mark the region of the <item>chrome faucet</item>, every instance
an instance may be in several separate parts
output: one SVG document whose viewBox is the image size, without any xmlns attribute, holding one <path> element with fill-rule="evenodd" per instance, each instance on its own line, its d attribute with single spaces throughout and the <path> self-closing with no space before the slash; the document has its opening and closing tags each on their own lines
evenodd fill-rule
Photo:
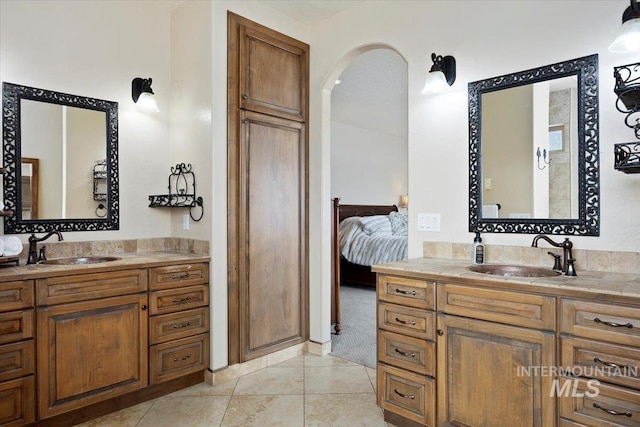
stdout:
<svg viewBox="0 0 640 427">
<path fill-rule="evenodd" d="M 27 264 L 36 264 L 38 260 L 37 259 L 37 242 L 40 242 L 46 240 L 50 237 L 55 234 L 58 236 L 58 241 L 62 241 L 64 236 L 58 231 L 51 231 L 41 238 L 36 238 L 35 234 L 31 234 L 28 240 L 29 244 L 29 250 L 28 255 Z"/>
<path fill-rule="evenodd" d="M 538 247 L 538 240 L 542 239 L 546 241 L 550 244 L 555 247 L 559 247 L 563 249 L 563 263 L 562 270 L 565 275 L 570 276 L 577 276 L 574 264 L 575 260 L 572 256 L 572 250 L 573 244 L 569 238 L 565 238 L 564 242 L 560 243 L 557 243 L 550 239 L 548 236 L 540 234 L 535 236 L 532 242 L 531 247 Z"/>
</svg>

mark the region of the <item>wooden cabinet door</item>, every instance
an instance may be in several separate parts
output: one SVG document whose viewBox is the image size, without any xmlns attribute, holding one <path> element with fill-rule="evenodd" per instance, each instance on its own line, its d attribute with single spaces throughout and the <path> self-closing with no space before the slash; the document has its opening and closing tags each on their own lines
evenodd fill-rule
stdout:
<svg viewBox="0 0 640 427">
<path fill-rule="evenodd" d="M 553 377 L 535 375 L 531 367 L 555 367 L 555 336 L 551 333 L 440 314 L 438 318 L 438 390 L 438 426 L 451 426 L 502 427 L 507 426 L 530 427 L 545 427 L 555 425 L 555 397 L 551 396 Z M 527 376 L 526 367 L 531 374 Z"/>
<path fill-rule="evenodd" d="M 267 28 L 254 25 L 250 22 L 240 21 L 239 26 L 239 98 L 238 103 L 241 109 L 259 112 L 297 121 L 306 121 L 306 110 L 308 71 L 308 45 Z"/>
<path fill-rule="evenodd" d="M 241 152 L 240 207 L 240 241 L 246 244 L 240 260 L 240 311 L 241 345 L 245 361 L 303 341 L 305 336 L 305 315 L 307 279 L 306 262 L 306 182 L 305 161 L 306 157 L 304 124 L 256 113 L 242 111 Z"/>
<path fill-rule="evenodd" d="M 147 294 L 136 294 L 53 306 L 37 309 L 37 362 L 38 376 L 37 381 L 40 418 L 46 418 L 142 388 L 148 384 Z"/>
</svg>

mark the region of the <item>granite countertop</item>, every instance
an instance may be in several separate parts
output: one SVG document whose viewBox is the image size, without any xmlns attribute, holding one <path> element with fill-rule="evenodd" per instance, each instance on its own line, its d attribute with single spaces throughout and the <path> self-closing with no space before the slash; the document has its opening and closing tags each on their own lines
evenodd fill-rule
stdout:
<svg viewBox="0 0 640 427">
<path fill-rule="evenodd" d="M 473 264 L 469 261 L 438 258 L 418 258 L 373 266 L 372 270 L 377 273 L 400 274 L 445 282 L 453 280 L 457 283 L 478 285 L 498 288 L 522 290 L 548 294 L 574 296 L 602 296 L 607 299 L 628 303 L 630 298 L 639 299 L 633 303 L 640 303 L 640 275 L 614 273 L 582 270 L 577 271 L 578 277 L 568 277 L 563 275 L 551 277 L 509 277 L 473 272 L 467 268 Z"/>
<path fill-rule="evenodd" d="M 114 254 L 110 255 L 119 258 L 118 260 L 89 264 L 56 265 L 52 264 L 37 264 L 16 266 L 13 264 L 0 266 L 0 282 L 33 279 L 85 273 L 95 273 L 111 271 L 172 265 L 176 263 L 186 263 L 209 262 L 211 257 L 207 255 L 163 251 L 159 252 L 141 252 Z"/>
</svg>

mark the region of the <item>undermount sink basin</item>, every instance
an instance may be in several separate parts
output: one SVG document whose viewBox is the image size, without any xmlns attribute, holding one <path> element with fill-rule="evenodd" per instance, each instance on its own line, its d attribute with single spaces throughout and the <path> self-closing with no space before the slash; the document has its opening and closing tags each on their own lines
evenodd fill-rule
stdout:
<svg viewBox="0 0 640 427">
<path fill-rule="evenodd" d="M 90 264 L 107 262 L 119 260 L 119 257 L 105 256 L 92 256 L 90 257 L 80 257 L 60 258 L 47 260 L 39 262 L 42 264 L 63 265 L 69 265 Z"/>
<path fill-rule="evenodd" d="M 480 273 L 487 274 L 509 277 L 552 277 L 560 275 L 561 273 L 550 269 L 527 266 L 513 265 L 495 265 L 486 264 L 482 265 L 476 265 L 468 267 L 469 270 Z"/>
</svg>

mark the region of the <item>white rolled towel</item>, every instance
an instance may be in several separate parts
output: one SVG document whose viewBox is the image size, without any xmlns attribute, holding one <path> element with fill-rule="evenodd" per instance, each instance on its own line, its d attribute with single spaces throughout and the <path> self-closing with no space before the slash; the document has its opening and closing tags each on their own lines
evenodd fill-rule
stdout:
<svg viewBox="0 0 640 427">
<path fill-rule="evenodd" d="M 2 241 L 4 248 L 4 256 L 16 256 L 22 253 L 23 249 L 23 245 L 21 241 L 18 237 L 12 236 L 7 237 L 5 236 L 0 238 Z"/>
</svg>

